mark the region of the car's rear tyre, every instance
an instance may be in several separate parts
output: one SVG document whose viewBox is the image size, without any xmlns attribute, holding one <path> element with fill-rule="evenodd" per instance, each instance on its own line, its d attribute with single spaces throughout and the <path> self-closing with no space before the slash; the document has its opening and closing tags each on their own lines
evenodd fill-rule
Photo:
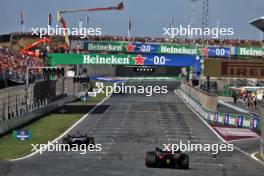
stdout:
<svg viewBox="0 0 264 176">
<path fill-rule="evenodd" d="M 189 156 L 185 154 L 182 154 L 180 158 L 180 168 L 185 169 L 189 169 Z"/>
<path fill-rule="evenodd" d="M 88 145 L 91 144 L 95 145 L 94 137 L 88 137 L 89 142 Z"/>
<path fill-rule="evenodd" d="M 62 144 L 66 144 L 65 145 L 64 147 L 61 147 L 63 151 L 65 149 L 66 150 L 70 149 L 69 148 L 68 144 L 69 146 L 69 138 L 65 137 L 62 139 Z"/>
<path fill-rule="evenodd" d="M 156 153 L 154 152 L 147 152 L 146 155 L 145 161 L 145 165 L 148 167 L 152 167 L 156 166 L 157 162 L 157 160 Z"/>
<path fill-rule="evenodd" d="M 64 144 L 68 144 L 69 140 L 66 136 L 65 138 L 62 139 L 62 143 Z"/>
</svg>

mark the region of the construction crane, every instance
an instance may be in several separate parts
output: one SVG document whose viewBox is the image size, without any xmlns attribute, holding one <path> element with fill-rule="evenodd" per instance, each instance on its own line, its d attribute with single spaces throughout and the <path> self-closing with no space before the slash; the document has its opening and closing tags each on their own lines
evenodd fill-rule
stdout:
<svg viewBox="0 0 264 176">
<path fill-rule="evenodd" d="M 70 45 L 68 33 L 66 32 L 67 26 L 62 16 L 62 14 L 67 13 L 72 13 L 88 11 L 89 12 L 99 11 L 116 10 L 123 10 L 124 8 L 124 7 L 123 3 L 119 3 L 117 6 L 113 7 L 97 8 L 93 8 L 74 10 L 68 10 L 58 11 L 57 14 L 57 19 L 61 24 L 65 31 L 65 45 L 58 45 L 58 47 L 59 49 L 68 50 Z M 20 54 L 27 55 L 34 57 L 38 57 L 39 55 L 36 51 L 32 51 L 32 48 L 34 48 L 38 45 L 45 43 L 52 43 L 52 40 L 53 39 L 44 37 L 44 38 L 38 40 L 32 44 L 31 44 L 20 50 Z"/>
<path fill-rule="evenodd" d="M 40 56 L 34 51 L 32 51 L 30 50 L 40 44 L 47 43 L 51 43 L 51 39 L 49 38 L 43 37 L 45 38 L 42 38 L 38 40 L 32 44 L 29 45 L 24 48 L 20 51 L 20 54 L 24 55 L 28 55 L 33 57 Z"/>
<path fill-rule="evenodd" d="M 124 8 L 124 6 L 122 2 L 120 3 L 116 6 L 112 7 L 95 8 L 89 8 L 73 10 L 67 10 L 57 11 L 57 21 L 59 21 L 60 22 L 62 27 L 64 28 L 64 32 L 65 42 L 68 48 L 70 45 L 69 38 L 67 30 L 67 26 L 65 21 L 62 16 L 65 13 L 70 13 L 87 12 L 103 11 L 114 10 L 123 10 Z"/>
</svg>

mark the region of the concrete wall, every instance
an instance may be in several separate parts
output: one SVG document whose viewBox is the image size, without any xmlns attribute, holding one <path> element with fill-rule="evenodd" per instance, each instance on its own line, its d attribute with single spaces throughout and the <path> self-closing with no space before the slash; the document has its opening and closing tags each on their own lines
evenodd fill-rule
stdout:
<svg viewBox="0 0 264 176">
<path fill-rule="evenodd" d="M 215 112 L 217 111 L 218 97 L 216 95 L 208 93 L 194 87 L 190 86 L 185 83 L 182 83 L 181 87 L 183 91 L 189 95 L 201 104 L 203 108 L 209 111 Z"/>
</svg>

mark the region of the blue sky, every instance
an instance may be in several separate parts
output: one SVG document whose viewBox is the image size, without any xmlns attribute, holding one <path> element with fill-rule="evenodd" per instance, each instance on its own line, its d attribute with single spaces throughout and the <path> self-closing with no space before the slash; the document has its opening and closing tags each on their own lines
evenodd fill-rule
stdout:
<svg viewBox="0 0 264 176">
<path fill-rule="evenodd" d="M 102 29 L 103 35 L 116 35 L 127 36 L 127 29 L 128 17 L 131 17 L 132 21 L 132 36 L 145 36 L 162 37 L 163 31 L 162 27 L 168 27 L 170 23 L 170 20 L 173 16 L 174 22 L 174 26 L 183 25 L 185 26 L 189 24 L 189 8 L 190 0 L 123 0 L 124 3 L 125 7 L 124 11 L 110 11 L 90 13 L 85 13 L 65 14 L 64 18 L 69 27 L 78 27 L 78 20 L 81 18 L 85 19 L 85 15 L 89 15 L 90 21 L 90 27 L 101 27 Z M 20 24 L 19 12 L 25 11 L 26 15 L 25 25 L 27 30 L 33 27 L 47 27 L 47 18 L 49 11 L 53 16 L 53 26 L 57 24 L 55 15 L 57 10 L 86 8 L 115 6 L 117 4 L 122 1 L 122 0 L 1 0 L 0 11 L 0 34 L 5 34 L 11 32 L 15 32 L 23 30 Z M 247 23 L 251 20 L 264 15 L 264 0 L 209 0 L 209 26 L 212 27 L 216 26 L 219 19 L 220 27 L 234 27 L 234 35 L 230 38 L 249 39 L 254 39 L 259 40 L 261 35 L 259 31 Z M 202 5 L 202 0 L 197 0 L 195 9 L 196 17 L 195 27 L 201 27 Z"/>
</svg>

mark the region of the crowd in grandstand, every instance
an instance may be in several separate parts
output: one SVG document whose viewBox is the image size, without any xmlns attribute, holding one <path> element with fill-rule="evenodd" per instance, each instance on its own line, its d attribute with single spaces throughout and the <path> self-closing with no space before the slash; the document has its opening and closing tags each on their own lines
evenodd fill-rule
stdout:
<svg viewBox="0 0 264 176">
<path fill-rule="evenodd" d="M 36 58 L 27 56 L 24 56 L 17 53 L 12 53 L 6 48 L 0 48 L 0 75 L 2 80 L 6 78 L 9 79 L 21 81 L 24 81 L 25 79 L 26 70 L 27 66 L 44 66 L 43 59 Z M 36 75 L 40 74 L 40 70 L 30 70 L 30 74 L 32 75 Z"/>
<path fill-rule="evenodd" d="M 163 43 L 185 44 L 196 44 L 203 45 L 222 46 L 250 46 L 261 47 L 262 45 L 262 41 L 250 40 L 229 39 L 207 39 L 206 41 L 203 39 L 198 39 L 178 38 L 161 38 L 141 37 L 133 37 L 130 39 L 126 37 L 106 36 L 89 36 L 89 40 L 104 41 L 131 41 L 144 42 Z"/>
</svg>

